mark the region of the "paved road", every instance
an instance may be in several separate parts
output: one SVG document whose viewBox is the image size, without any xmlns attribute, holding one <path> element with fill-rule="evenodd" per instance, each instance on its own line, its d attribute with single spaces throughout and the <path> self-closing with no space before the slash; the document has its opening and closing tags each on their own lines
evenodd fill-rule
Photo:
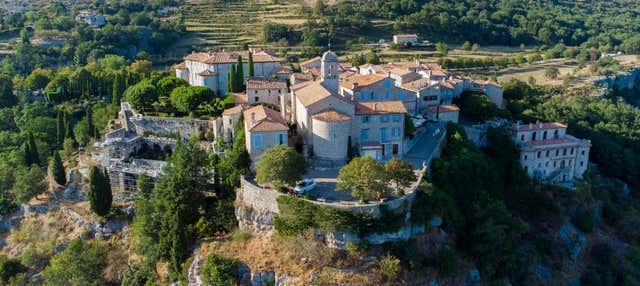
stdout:
<svg viewBox="0 0 640 286">
<path fill-rule="evenodd" d="M 415 168 L 419 168 L 422 166 L 422 162 L 429 162 L 431 158 L 430 157 L 433 153 L 435 149 L 438 145 L 439 140 L 445 131 L 446 129 L 445 125 L 442 121 L 437 123 L 431 123 L 427 125 L 425 131 L 418 140 L 418 141 L 409 151 L 405 156 L 405 160 L 411 163 Z"/>
</svg>

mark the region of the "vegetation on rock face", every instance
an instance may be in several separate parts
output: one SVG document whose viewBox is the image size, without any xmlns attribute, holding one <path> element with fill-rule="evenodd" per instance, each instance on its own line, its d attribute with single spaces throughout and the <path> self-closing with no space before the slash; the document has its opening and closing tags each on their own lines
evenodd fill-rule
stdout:
<svg viewBox="0 0 640 286">
<path fill-rule="evenodd" d="M 261 184 L 272 184 L 277 189 L 287 186 L 291 186 L 302 179 L 302 175 L 306 173 L 307 165 L 305 158 L 291 147 L 283 145 L 276 145 L 264 151 L 261 155 L 256 167 L 256 180 Z"/>
<path fill-rule="evenodd" d="M 238 263 L 234 260 L 222 256 L 214 253 L 208 255 L 205 259 L 200 269 L 201 276 L 203 281 L 206 285 L 234 285 L 238 284 Z"/>
</svg>

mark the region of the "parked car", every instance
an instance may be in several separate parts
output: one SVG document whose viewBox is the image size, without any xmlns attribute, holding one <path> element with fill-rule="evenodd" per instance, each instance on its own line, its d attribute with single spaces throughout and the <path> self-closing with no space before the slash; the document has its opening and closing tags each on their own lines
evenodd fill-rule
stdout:
<svg viewBox="0 0 640 286">
<path fill-rule="evenodd" d="M 316 186 L 316 182 L 312 179 L 305 179 L 298 183 L 294 189 L 297 192 L 301 195 L 304 195 L 315 188 Z"/>
</svg>

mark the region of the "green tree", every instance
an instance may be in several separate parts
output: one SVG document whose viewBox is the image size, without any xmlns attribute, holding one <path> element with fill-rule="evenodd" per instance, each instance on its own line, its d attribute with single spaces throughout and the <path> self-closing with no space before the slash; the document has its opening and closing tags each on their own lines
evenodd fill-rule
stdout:
<svg viewBox="0 0 640 286">
<path fill-rule="evenodd" d="M 47 85 L 51 79 L 52 75 L 51 71 L 40 68 L 33 70 L 24 80 L 24 85 L 30 88 L 35 90 L 44 89 Z"/>
<path fill-rule="evenodd" d="M 13 84 L 12 79 L 8 76 L 0 73 L 0 108 L 12 107 L 18 104 L 18 98 L 14 95 L 13 88 Z"/>
<path fill-rule="evenodd" d="M 248 76 L 250 77 L 254 77 L 255 75 L 255 70 L 254 65 L 252 52 L 249 52 L 248 55 Z"/>
<path fill-rule="evenodd" d="M 559 69 L 555 67 L 546 67 L 544 70 L 544 74 L 546 78 L 551 79 L 556 79 L 559 75 Z"/>
<path fill-rule="evenodd" d="M 497 105 L 490 100 L 488 96 L 480 93 L 464 92 L 461 98 L 461 102 L 460 107 L 464 115 L 474 120 L 485 120 L 496 116 L 497 112 Z"/>
<path fill-rule="evenodd" d="M 57 183 L 61 185 L 65 185 L 66 183 L 66 172 L 62 161 L 58 151 L 54 151 L 53 157 L 51 159 L 49 166 L 50 173 L 53 177 L 53 178 Z"/>
<path fill-rule="evenodd" d="M 38 165 L 40 165 L 41 162 L 39 158 L 39 154 L 38 150 L 33 133 L 29 132 L 28 135 L 28 141 L 24 144 L 26 144 L 25 151 L 25 166 L 29 166 L 33 164 Z"/>
<path fill-rule="evenodd" d="M 207 256 L 201 268 L 202 281 L 207 285 L 238 285 L 238 271 L 239 265 L 235 260 L 223 257 L 224 256 L 214 253 Z"/>
<path fill-rule="evenodd" d="M 23 167 L 18 169 L 15 174 L 15 182 L 13 186 L 13 193 L 18 204 L 26 203 L 34 197 L 36 197 L 47 189 L 47 185 L 44 181 L 45 177 L 45 173 L 40 168 L 35 165 L 31 165 L 33 166 L 27 168 Z"/>
<path fill-rule="evenodd" d="M 208 87 L 196 86 L 181 86 L 174 89 L 171 93 L 170 99 L 171 103 L 175 108 L 181 112 L 187 113 L 193 111 L 202 103 L 212 100 L 215 95 Z"/>
<path fill-rule="evenodd" d="M 235 187 L 239 186 L 240 180 L 240 176 L 248 173 L 251 163 L 250 156 L 246 149 L 245 142 L 244 121 L 242 116 L 235 127 L 234 131 L 236 135 L 232 148 L 229 150 L 221 157 L 219 162 L 216 167 L 216 171 L 220 173 L 218 177 L 220 181 L 215 183 L 226 189 L 231 190 Z"/>
<path fill-rule="evenodd" d="M 91 166 L 89 176 L 89 192 L 88 194 L 90 203 L 90 207 L 92 211 L 96 214 L 100 216 L 106 216 L 109 212 L 111 208 L 112 202 L 112 192 L 111 187 L 109 181 L 108 174 L 100 168 L 95 166 Z"/>
<path fill-rule="evenodd" d="M 446 43 L 442 42 L 438 42 L 435 48 L 439 55 L 444 57 L 445 55 L 446 57 L 449 51 L 449 48 Z"/>
<path fill-rule="evenodd" d="M 290 186 L 301 180 L 307 169 L 307 163 L 304 157 L 292 148 L 284 145 L 276 145 L 264 151 L 261 155 L 256 167 L 256 178 L 259 184 L 272 184 L 277 190 L 285 186 Z"/>
<path fill-rule="evenodd" d="M 142 111 L 151 107 L 152 103 L 158 99 L 158 92 L 155 86 L 148 81 L 143 81 L 128 88 L 124 93 L 124 97 L 132 106 L 134 108 L 139 111 Z"/>
<path fill-rule="evenodd" d="M 351 194 L 363 201 L 367 201 L 376 198 L 386 197 L 388 194 L 388 180 L 383 165 L 376 160 L 368 156 L 354 158 L 346 165 L 340 169 L 338 178 L 337 179 L 337 190 L 351 190 Z"/>
<path fill-rule="evenodd" d="M 137 183 L 137 191 L 139 196 L 145 197 L 149 197 L 153 191 L 154 185 L 152 178 L 146 174 L 142 174 L 138 176 Z"/>
<path fill-rule="evenodd" d="M 112 86 L 112 104 L 118 106 L 120 105 L 120 101 L 122 97 L 125 90 L 124 75 L 120 72 L 115 72 L 114 75 Z"/>
<path fill-rule="evenodd" d="M 416 176 L 411 166 L 402 160 L 394 158 L 385 163 L 384 167 L 386 175 L 389 180 L 395 184 L 397 194 L 400 194 L 404 188 L 407 188 L 412 182 L 416 181 Z"/>
<path fill-rule="evenodd" d="M 0 255 L 0 282 L 4 285 L 9 285 L 10 280 L 18 274 L 26 272 L 27 269 L 21 263 L 18 259 L 9 258 L 3 255 Z"/>
<path fill-rule="evenodd" d="M 89 242 L 84 242 L 79 239 L 75 239 L 70 242 L 66 249 L 53 258 L 50 263 L 45 269 L 43 273 L 45 280 L 44 285 L 50 286 L 66 285 L 75 286 L 100 285 L 102 280 L 102 272 L 107 263 L 105 261 L 107 249 L 97 241 Z"/>
<path fill-rule="evenodd" d="M 240 92 L 244 90 L 244 70 L 243 66 L 242 57 L 238 55 L 236 63 L 236 73 L 235 77 L 236 77 L 235 81 L 236 85 L 235 90 L 236 92 Z"/>
<path fill-rule="evenodd" d="M 56 147 L 60 149 L 63 145 L 65 137 L 66 130 L 65 121 L 64 122 L 65 118 L 64 112 L 60 110 L 57 114 L 56 133 Z"/>
<path fill-rule="evenodd" d="M 178 87 L 187 86 L 189 85 L 188 82 L 180 78 L 178 78 L 174 76 L 168 76 L 159 80 L 157 85 L 159 91 L 162 96 L 170 96 L 173 90 Z"/>
<path fill-rule="evenodd" d="M 472 47 L 470 42 L 469 41 L 465 41 L 461 46 L 461 49 L 466 51 L 470 51 Z"/>
<path fill-rule="evenodd" d="M 404 119 L 404 136 L 411 139 L 414 137 L 415 127 L 412 118 L 409 114 L 405 114 Z"/>
</svg>

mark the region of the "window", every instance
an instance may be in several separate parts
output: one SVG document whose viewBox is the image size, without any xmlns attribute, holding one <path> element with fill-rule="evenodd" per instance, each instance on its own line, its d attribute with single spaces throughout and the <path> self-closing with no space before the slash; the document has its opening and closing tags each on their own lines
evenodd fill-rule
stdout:
<svg viewBox="0 0 640 286">
<path fill-rule="evenodd" d="M 277 144 L 286 144 L 286 139 L 285 134 L 278 134 L 278 141 L 279 143 Z"/>
<path fill-rule="evenodd" d="M 538 151 L 537 154 L 537 158 L 540 158 L 541 156 L 541 151 Z"/>
<path fill-rule="evenodd" d="M 570 150 L 570 154 L 573 155 L 574 153 L 574 148 L 571 148 Z"/>
<path fill-rule="evenodd" d="M 549 157 L 550 153 L 550 152 L 548 149 L 546 152 L 546 157 Z"/>
<path fill-rule="evenodd" d="M 547 131 L 544 131 L 543 134 L 543 140 L 546 140 L 547 138 Z"/>
<path fill-rule="evenodd" d="M 563 149 L 563 156 L 566 156 L 567 154 L 567 149 Z"/>
<path fill-rule="evenodd" d="M 528 156 L 526 154 L 524 157 L 524 160 L 527 160 L 528 158 Z"/>
<path fill-rule="evenodd" d="M 585 151 L 584 150 L 580 153 L 583 155 L 585 155 Z"/>
<path fill-rule="evenodd" d="M 254 99 L 255 102 L 259 102 L 259 98 L 257 95 Z"/>
<path fill-rule="evenodd" d="M 368 117 L 370 116 L 362 116 L 361 119 L 361 123 L 368 123 L 370 118 Z"/>
<path fill-rule="evenodd" d="M 262 146 L 262 135 L 255 135 L 254 138 L 254 147 L 258 148 Z"/>
<path fill-rule="evenodd" d="M 381 116 L 380 117 L 380 121 L 381 123 L 388 122 L 389 122 L 389 115 L 383 115 Z"/>
<path fill-rule="evenodd" d="M 395 137 L 400 137 L 401 135 L 401 128 L 395 127 L 393 128 L 392 129 L 392 136 Z"/>
<path fill-rule="evenodd" d="M 556 153 L 555 156 L 559 156 L 559 149 L 556 149 Z"/>
<path fill-rule="evenodd" d="M 583 163 L 585 162 L 581 161 L 580 164 L 581 167 L 583 167 Z"/>
<path fill-rule="evenodd" d="M 560 131 L 556 130 L 554 132 L 554 138 L 556 138 L 556 140 L 559 136 L 559 132 Z"/>
<path fill-rule="evenodd" d="M 373 100 L 374 99 L 374 95 L 373 92 L 370 92 L 369 97 L 370 100 Z"/>
<path fill-rule="evenodd" d="M 362 141 L 367 140 L 368 140 L 369 136 L 369 129 L 362 129 L 360 132 L 360 138 Z"/>
<path fill-rule="evenodd" d="M 401 115 L 392 115 L 392 118 L 393 122 L 400 122 L 401 120 Z"/>
<path fill-rule="evenodd" d="M 533 132 L 532 135 L 531 140 L 534 141 L 536 140 L 536 132 Z"/>
<path fill-rule="evenodd" d="M 525 135 L 523 135 L 525 134 L 521 135 L 521 141 L 525 141 Z"/>
<path fill-rule="evenodd" d="M 381 128 L 380 131 L 380 140 L 383 141 L 387 140 L 387 128 Z"/>
<path fill-rule="evenodd" d="M 254 90 L 254 94 L 257 94 L 258 92 L 258 90 Z"/>
</svg>

